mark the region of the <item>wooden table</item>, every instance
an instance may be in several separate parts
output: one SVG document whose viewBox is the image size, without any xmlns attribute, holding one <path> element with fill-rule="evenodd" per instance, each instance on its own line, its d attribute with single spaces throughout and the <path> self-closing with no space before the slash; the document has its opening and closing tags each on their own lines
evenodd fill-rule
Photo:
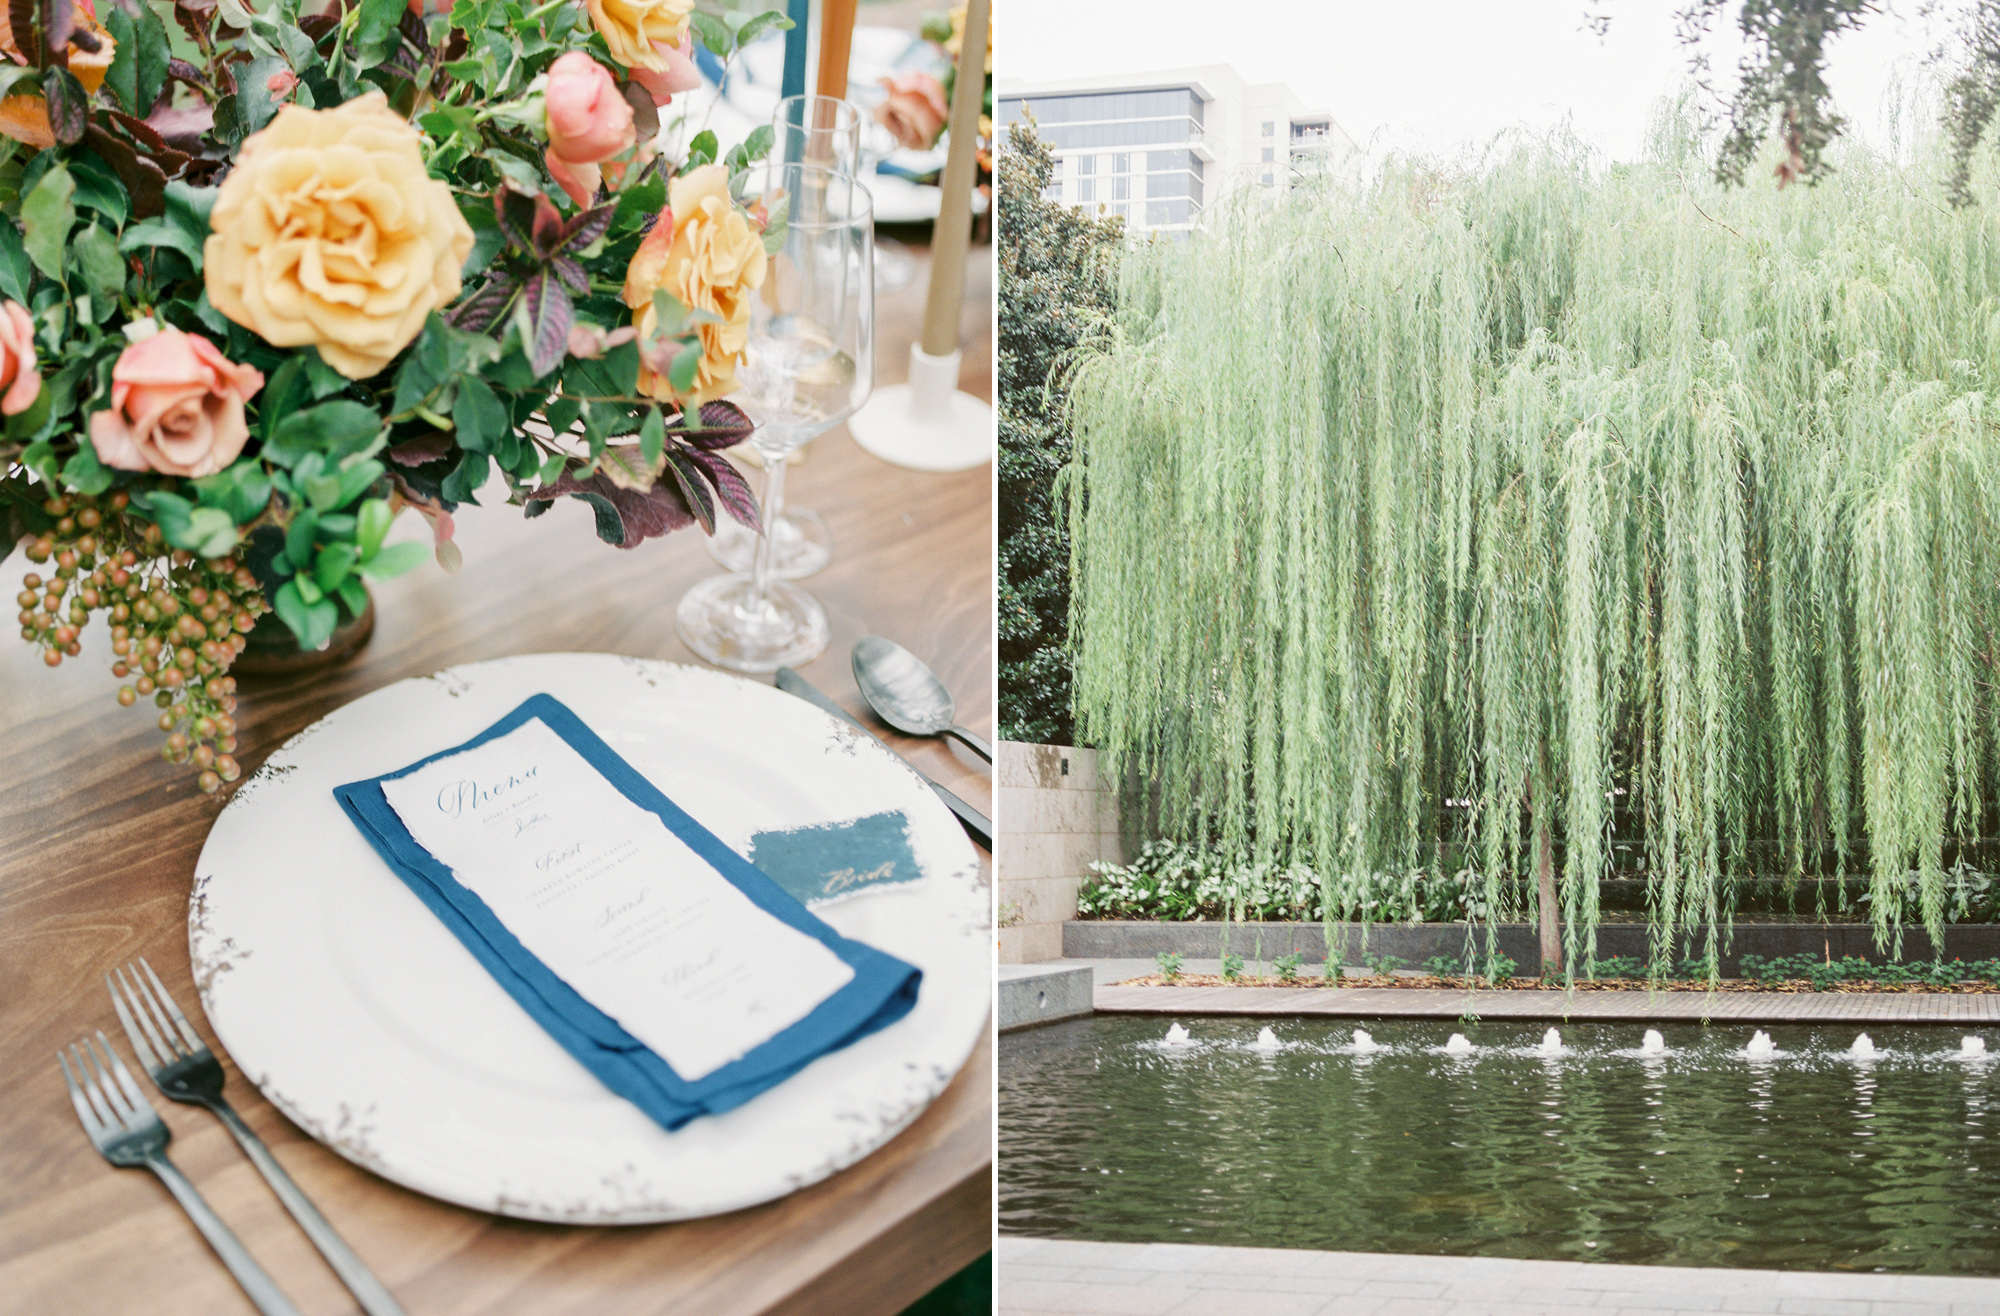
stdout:
<svg viewBox="0 0 2000 1316">
<path fill-rule="evenodd" d="M 0 1314 L 30 1316 L 158 1313 L 229 1316 L 254 1310 L 153 1176 L 110 1168 L 85 1140 L 54 1063 L 58 1047 L 100 1027 L 125 1047 L 100 975 L 144 954 L 187 1008 L 197 1004 L 189 973 L 185 912 L 197 856 L 221 802 L 197 793 L 191 772 L 161 763 L 150 707 L 117 708 L 104 626 L 93 625 L 83 658 L 50 672 L 25 642 L 0 642 Z M 990 1247 L 993 1060 L 986 1044 L 914 1125 L 857 1166 L 775 1203 L 715 1218 L 664 1226 L 591 1229 L 523 1223 L 442 1204 L 377 1178 L 302 1135 L 230 1067 L 227 1094 L 305 1190 L 414 1316 L 816 1313 L 894 1313 Z M 322 674 L 242 680 L 240 755 L 248 772 L 288 737 L 341 704 L 388 683 L 470 661 L 536 651 L 606 651 L 696 662 L 673 635 L 672 608 L 685 588 L 716 570 L 695 530 L 624 553 L 596 542 L 588 509 L 566 500 L 531 524 L 512 508 L 467 509 L 458 522 L 466 565 L 456 578 L 429 567 L 377 588 L 378 630 L 355 660 Z M 828 608 L 833 642 L 803 673 L 945 786 L 990 814 L 991 778 L 982 762 L 940 742 L 903 738 L 872 721 L 848 671 L 850 646 L 868 632 L 889 635 L 929 661 L 957 696 L 961 722 L 992 734 L 991 467 L 952 476 L 905 473 L 865 455 L 840 429 L 818 439 L 787 485 L 796 502 L 821 512 L 837 540 L 833 565 L 804 583 Z M 354 1303 L 213 1117 L 157 1098 L 176 1160 L 306 1314 L 354 1312 Z M 963 388 L 990 399 L 991 248 L 974 248 L 969 262 Z M 903 379 L 928 271 L 879 306 L 878 382 Z M 0 571 L 12 583 L 29 566 L 16 554 Z"/>
</svg>

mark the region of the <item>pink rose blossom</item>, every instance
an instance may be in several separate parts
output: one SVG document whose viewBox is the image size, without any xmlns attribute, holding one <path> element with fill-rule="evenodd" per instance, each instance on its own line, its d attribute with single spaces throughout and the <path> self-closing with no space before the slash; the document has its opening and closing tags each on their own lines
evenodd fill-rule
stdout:
<svg viewBox="0 0 2000 1316">
<path fill-rule="evenodd" d="M 169 327 L 125 349 L 114 366 L 110 409 L 90 416 L 90 438 L 101 462 L 117 469 L 158 472 L 181 477 L 202 477 L 224 469 L 239 455 L 249 438 L 244 405 L 265 383 L 261 371 L 231 362 L 208 339 Z"/>
<path fill-rule="evenodd" d="M 603 179 L 599 163 L 632 148 L 637 139 L 632 107 L 623 97 L 609 72 L 583 52 L 572 51 L 558 58 L 549 68 L 544 95 L 549 146 L 544 158 L 553 178 L 579 207 L 590 205 Z"/>
<path fill-rule="evenodd" d="M 889 129 L 903 147 L 914 150 L 928 149 L 936 142 L 949 116 L 942 85 L 935 77 L 919 69 L 881 77 L 880 82 L 888 94 L 875 111 L 875 119 Z"/>
<path fill-rule="evenodd" d="M 39 395 L 41 384 L 33 338 L 33 324 L 28 312 L 17 302 L 0 303 L 0 387 L 6 390 L 0 396 L 0 414 L 17 415 L 31 407 Z"/>
<path fill-rule="evenodd" d="M 658 70 L 636 67 L 631 70 L 631 77 L 648 91 L 657 106 L 664 106 L 670 103 L 673 94 L 696 89 L 701 85 L 702 77 L 695 63 L 692 31 L 685 33 L 677 46 L 656 40 L 652 43 L 654 48 L 666 61 L 666 69 Z"/>
</svg>

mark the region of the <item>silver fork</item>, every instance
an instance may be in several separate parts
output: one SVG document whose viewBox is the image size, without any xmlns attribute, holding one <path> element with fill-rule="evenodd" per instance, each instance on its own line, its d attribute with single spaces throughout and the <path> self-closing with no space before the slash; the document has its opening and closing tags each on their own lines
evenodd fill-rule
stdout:
<svg viewBox="0 0 2000 1316">
<path fill-rule="evenodd" d="M 225 1075 L 219 1061 L 201 1039 L 145 959 L 106 975 L 115 1009 L 146 1072 L 163 1094 L 174 1101 L 203 1106 L 221 1120 L 300 1226 L 369 1316 L 405 1316 L 403 1309 L 281 1167 L 266 1146 L 222 1097 Z"/>
<path fill-rule="evenodd" d="M 297 1310 L 190 1182 L 165 1155 L 171 1134 L 100 1030 L 95 1035 L 97 1049 L 88 1037 L 57 1054 L 73 1103 L 91 1142 L 111 1164 L 122 1167 L 145 1166 L 161 1179 L 261 1312 L 268 1316 L 300 1316 Z"/>
</svg>

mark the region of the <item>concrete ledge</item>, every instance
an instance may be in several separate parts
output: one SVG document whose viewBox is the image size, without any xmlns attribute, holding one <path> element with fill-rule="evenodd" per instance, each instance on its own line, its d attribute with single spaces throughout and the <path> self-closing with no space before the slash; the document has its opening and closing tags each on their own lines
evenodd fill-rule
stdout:
<svg viewBox="0 0 2000 1316">
<path fill-rule="evenodd" d="M 1190 959 L 1218 959 L 1225 929 L 1230 951 L 1248 960 L 1297 953 L 1312 965 L 1327 961 L 1327 941 L 1321 924 L 1288 922 L 1242 923 L 1093 920 L 1072 920 L 1063 925 L 1063 956 L 1074 959 L 1149 959 L 1162 952 L 1177 952 Z M 1772 959 L 1802 954 L 1837 959 L 1852 956 L 1880 964 L 1899 958 L 1877 950 L 1872 928 L 1865 924 L 1744 924 L 1722 934 L 1722 976 L 1737 976 L 1744 953 Z M 1395 955 L 1416 969 L 1435 956 L 1463 956 L 1470 938 L 1476 954 L 1485 954 L 1485 928 L 1443 923 L 1374 925 L 1365 934 L 1359 924 L 1333 924 L 1339 963 L 1361 964 L 1365 956 Z M 1969 961 L 2000 958 L 2000 924 L 1960 924 L 1946 928 L 1944 957 Z M 1597 930 L 1597 958 L 1629 956 L 1644 960 L 1650 953 L 1650 931 L 1646 925 L 1604 923 Z M 1497 950 L 1515 960 L 1521 972 L 1536 973 L 1540 961 L 1537 930 L 1526 924 L 1499 924 Z M 1903 931 L 1901 962 L 1928 962 L 1934 958 L 1930 939 L 1920 927 Z M 1704 935 L 1691 943 L 1682 938 L 1676 954 L 1702 954 Z"/>
<path fill-rule="evenodd" d="M 1379 1316 L 1600 1316 L 1730 1312 L 1790 1313 L 1799 1316 L 2000 1316 L 2000 1280 L 1971 1276 L 1795 1272 L 1451 1256 L 1357 1253 L 1202 1245 L 1197 1243 L 1137 1244 L 1042 1239 L 1001 1234 L 994 1251 L 997 1310 L 1004 1316 L 1055 1313 L 1068 1316 Z"/>
<path fill-rule="evenodd" d="M 1845 993 L 1588 991 L 1571 994 L 1538 990 L 1507 991 L 1409 988 L 1106 987 L 1095 989 L 1095 1009 L 1100 1013 L 1190 1016 L 1380 1017 L 1457 1018 L 1470 1013 L 1483 1019 L 1785 1023 L 1925 1024 L 1986 1025 L 2000 1023 L 2000 993 Z"/>
<path fill-rule="evenodd" d="M 998 996 L 1000 1033 L 1091 1015 L 1093 1008 L 1093 974 L 1089 965 L 1029 964 L 999 966 Z"/>
</svg>

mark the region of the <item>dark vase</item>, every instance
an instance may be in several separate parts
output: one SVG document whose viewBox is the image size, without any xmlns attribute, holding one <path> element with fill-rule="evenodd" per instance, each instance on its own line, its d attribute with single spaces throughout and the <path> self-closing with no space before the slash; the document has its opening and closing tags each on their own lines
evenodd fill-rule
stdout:
<svg viewBox="0 0 2000 1316">
<path fill-rule="evenodd" d="M 356 653 L 371 638 L 377 612 L 371 595 L 365 608 L 358 616 L 343 616 L 325 647 L 318 650 L 302 650 L 292 632 L 274 612 L 263 613 L 247 636 L 247 647 L 236 659 L 230 670 L 234 674 L 254 675 L 283 674 L 317 670 L 343 662 Z"/>
</svg>

